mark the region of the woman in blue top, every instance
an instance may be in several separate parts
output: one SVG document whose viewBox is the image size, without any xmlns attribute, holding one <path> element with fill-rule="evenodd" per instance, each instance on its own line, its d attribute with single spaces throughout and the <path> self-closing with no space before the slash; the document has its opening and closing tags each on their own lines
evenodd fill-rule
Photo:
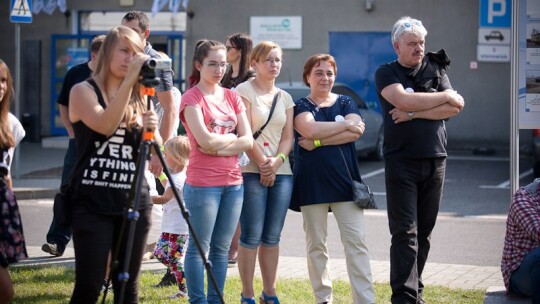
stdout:
<svg viewBox="0 0 540 304">
<path fill-rule="evenodd" d="M 353 294 L 353 303 L 374 303 L 374 297 L 368 251 L 364 236 L 364 212 L 352 202 L 352 185 L 351 176 L 355 180 L 360 180 L 354 141 L 363 134 L 365 126 L 355 103 L 349 96 L 337 95 L 331 92 L 336 76 L 337 68 L 334 58 L 327 54 L 317 54 L 308 58 L 304 67 L 303 77 L 304 83 L 312 90 L 308 96 L 297 101 L 294 111 L 295 144 L 294 183 L 290 209 L 302 212 L 306 236 L 308 267 L 311 284 L 317 303 L 332 303 L 333 299 L 331 280 L 328 267 L 327 228 L 328 211 L 333 212 L 339 227 L 341 239 L 345 249 L 347 269 Z"/>
</svg>

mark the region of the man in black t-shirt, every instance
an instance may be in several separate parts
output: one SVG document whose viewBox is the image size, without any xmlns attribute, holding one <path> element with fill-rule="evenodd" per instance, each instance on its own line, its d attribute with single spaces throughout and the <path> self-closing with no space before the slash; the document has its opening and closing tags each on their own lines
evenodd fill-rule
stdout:
<svg viewBox="0 0 540 304">
<path fill-rule="evenodd" d="M 384 143 L 385 175 L 389 228 L 392 236 L 390 252 L 390 282 L 392 289 L 392 303 L 423 303 L 423 285 L 421 277 L 430 248 L 430 236 L 436 221 L 444 183 L 446 163 L 446 138 L 445 120 L 459 113 L 464 106 L 464 98 L 452 89 L 445 71 L 450 62 L 443 49 L 436 53 L 424 53 L 426 30 L 421 21 L 407 17 L 402 17 L 393 26 L 391 37 L 397 60 L 380 66 L 376 72 L 376 85 L 383 112 L 385 138 Z"/>
<path fill-rule="evenodd" d="M 69 97 L 71 89 L 74 85 L 89 78 L 94 68 L 96 56 L 105 38 L 105 35 L 97 35 L 91 42 L 90 46 L 91 60 L 85 63 L 77 65 L 68 70 L 65 76 L 62 88 L 57 100 L 59 106 L 60 116 L 68 133 L 69 139 L 68 148 L 65 155 L 61 180 L 61 187 L 65 185 L 77 159 L 76 153 L 73 128 L 69 119 Z M 42 250 L 54 256 L 62 256 L 65 249 L 71 238 L 71 226 L 62 225 L 57 220 L 53 211 L 53 218 L 48 232 L 46 237 L 47 243 L 42 245 Z"/>
<path fill-rule="evenodd" d="M 158 76 L 160 80 L 155 89 L 156 94 L 152 99 L 156 111 L 160 117 L 159 132 L 164 143 L 173 136 L 175 119 L 178 119 L 179 115 L 174 107 L 173 84 L 173 71 L 169 69 L 159 71 Z M 130 11 L 122 19 L 121 24 L 130 28 L 137 32 L 146 45 L 144 51 L 144 53 L 155 59 L 163 59 L 159 53 L 153 49 L 151 44 L 147 40 L 150 34 L 150 27 L 149 20 L 145 13 L 140 11 Z M 162 166 L 156 154 L 151 157 L 149 169 L 156 177 L 160 175 L 162 171 Z"/>
<path fill-rule="evenodd" d="M 174 131 L 175 120 L 179 119 L 179 116 L 174 105 L 173 80 L 173 72 L 170 68 L 169 70 L 163 70 L 158 72 L 159 82 L 155 89 L 156 93 L 152 100 L 155 109 L 160 119 L 159 130 L 163 142 L 167 142 L 174 135 Z M 144 53 L 155 59 L 164 59 L 152 46 L 147 40 L 150 34 L 150 25 L 148 17 L 144 12 L 138 11 L 130 11 L 122 19 L 121 24 L 130 28 L 137 32 L 146 45 L 144 51 Z M 150 159 L 148 169 L 156 178 L 154 183 L 149 179 L 151 190 L 155 188 L 160 195 L 164 190 L 160 182 L 157 177 L 161 175 L 163 167 L 159 160 L 158 156 L 154 154 Z M 152 222 L 153 222 L 150 235 L 160 235 L 161 231 L 160 223 L 162 218 L 153 211 Z M 157 286 L 164 286 L 176 284 L 176 279 L 173 273 L 168 271 Z M 155 243 L 147 244 L 147 253 L 144 255 L 152 258 L 154 249 Z M 157 206 L 153 208 L 161 208 Z"/>
</svg>

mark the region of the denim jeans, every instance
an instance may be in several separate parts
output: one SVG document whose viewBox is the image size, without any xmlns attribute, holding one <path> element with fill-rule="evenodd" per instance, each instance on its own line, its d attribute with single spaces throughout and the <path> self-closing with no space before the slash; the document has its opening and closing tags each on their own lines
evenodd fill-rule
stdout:
<svg viewBox="0 0 540 304">
<path fill-rule="evenodd" d="M 512 274 L 510 278 L 509 291 L 521 296 L 532 297 L 532 303 L 540 303 L 540 247 L 537 247 L 526 256 L 522 261 L 519 268 L 516 269 Z"/>
<path fill-rule="evenodd" d="M 390 232 L 392 236 L 390 252 L 390 283 L 392 290 L 392 303 L 416 303 L 419 296 L 422 292 L 424 287 L 421 277 L 428 255 L 430 247 L 430 237 L 436 221 L 443 189 L 446 164 L 446 158 L 425 158 L 419 159 L 389 158 L 385 159 L 385 177 L 387 197 L 387 208 Z"/>
<path fill-rule="evenodd" d="M 57 224 L 53 211 L 53 218 L 48 232 L 46 236 L 47 243 L 56 244 L 57 246 L 57 250 L 61 253 L 63 253 L 67 245 L 71 239 L 72 231 L 70 226 L 64 226 Z M 77 156 L 75 144 L 75 140 L 70 137 L 68 147 L 64 159 L 64 166 L 62 172 L 62 176 L 61 185 L 67 184 L 69 176 L 71 172 L 75 166 L 77 160 Z"/>
<path fill-rule="evenodd" d="M 241 228 L 240 245 L 246 248 L 253 249 L 257 248 L 261 244 L 267 247 L 273 247 L 279 244 L 281 232 L 284 224 L 292 192 L 292 175 L 277 175 L 273 187 L 265 187 L 260 182 L 260 174 L 256 173 L 243 173 L 244 185 L 244 203 L 242 209 L 240 220 Z"/>
<path fill-rule="evenodd" d="M 208 187 L 192 186 L 186 183 L 183 190 L 184 199 L 191 216 L 191 221 L 194 234 L 190 234 L 185 261 L 185 275 L 187 283 L 189 299 L 189 303 L 221 303 L 208 274 L 208 297 L 205 296 L 204 287 L 204 266 L 203 261 L 195 244 L 193 238 L 196 237 L 212 266 L 212 272 L 217 283 L 219 291 L 223 292 L 226 277 L 228 261 L 228 251 L 240 217 L 242 206 L 244 190 L 243 185 Z"/>
</svg>

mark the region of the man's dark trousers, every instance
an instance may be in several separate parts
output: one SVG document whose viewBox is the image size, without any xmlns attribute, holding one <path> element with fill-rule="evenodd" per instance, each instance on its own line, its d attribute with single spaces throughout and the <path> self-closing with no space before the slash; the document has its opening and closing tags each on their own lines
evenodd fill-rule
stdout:
<svg viewBox="0 0 540 304">
<path fill-rule="evenodd" d="M 390 252 L 390 282 L 392 289 L 392 303 L 416 303 L 423 290 L 421 275 L 427 259 L 430 247 L 430 236 L 435 224 L 442 194 L 445 175 L 446 161 L 445 157 L 437 158 L 385 158 L 385 173 L 388 217 L 390 232 L 392 236 Z"/>
<path fill-rule="evenodd" d="M 71 240 L 72 232 L 71 226 L 63 226 L 58 224 L 55 218 L 54 211 L 53 214 L 53 219 L 46 237 L 47 243 L 56 244 L 58 252 L 62 254 L 70 240 Z M 69 175 L 73 169 L 76 163 L 77 157 L 75 146 L 75 140 L 70 137 L 68 148 L 65 155 L 64 162 L 64 166 L 62 172 L 61 182 L 61 186 L 64 186 L 68 181 Z"/>
</svg>

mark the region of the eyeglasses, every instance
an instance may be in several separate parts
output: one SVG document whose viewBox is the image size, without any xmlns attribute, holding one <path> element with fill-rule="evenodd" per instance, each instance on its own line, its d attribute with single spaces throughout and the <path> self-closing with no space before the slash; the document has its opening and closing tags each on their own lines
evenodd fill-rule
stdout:
<svg viewBox="0 0 540 304">
<path fill-rule="evenodd" d="M 401 36 L 404 31 L 408 31 L 412 30 L 412 27 L 415 26 L 422 27 L 422 22 L 419 20 L 411 20 L 411 22 L 403 22 L 399 25 L 394 33 L 394 41 L 396 41 L 399 36 Z"/>
<path fill-rule="evenodd" d="M 226 62 L 219 63 L 215 62 L 207 62 L 202 64 L 212 69 L 217 70 L 219 69 L 222 70 L 226 69 L 228 65 Z"/>
<path fill-rule="evenodd" d="M 227 52 L 232 49 L 240 49 L 238 47 L 230 46 L 226 46 L 226 50 Z"/>
<path fill-rule="evenodd" d="M 282 63 L 282 60 L 278 58 L 268 58 L 264 60 L 264 63 L 271 65 L 271 64 L 276 63 L 274 64 L 278 65 Z"/>
</svg>

